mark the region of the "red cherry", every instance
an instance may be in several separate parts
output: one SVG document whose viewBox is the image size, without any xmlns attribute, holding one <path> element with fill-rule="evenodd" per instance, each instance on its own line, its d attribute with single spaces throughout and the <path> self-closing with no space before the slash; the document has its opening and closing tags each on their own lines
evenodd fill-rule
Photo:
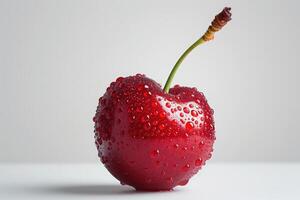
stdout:
<svg viewBox="0 0 300 200">
<path fill-rule="evenodd" d="M 93 120 L 95 123 L 95 141 L 99 156 L 101 161 L 113 176 L 117 178 L 121 184 L 126 184 L 134 187 L 138 190 L 170 190 L 176 186 L 181 185 L 186 185 L 191 177 L 198 172 L 201 168 L 212 155 L 213 145 L 215 138 L 215 129 L 213 117 L 213 111 L 208 104 L 203 94 L 195 88 L 183 87 L 176 85 L 172 88 L 169 87 L 179 66 L 187 55 L 197 46 L 214 38 L 214 33 L 220 30 L 231 18 L 230 8 L 224 8 L 222 12 L 217 15 L 205 34 L 186 50 L 179 59 L 172 70 L 163 89 L 158 83 L 140 74 L 124 78 L 120 77 L 108 87 L 105 93 L 99 100 L 97 110 Z"/>
<path fill-rule="evenodd" d="M 144 76 L 138 75 L 125 78 L 118 78 L 107 90 L 101 99 L 94 118 L 95 124 L 95 134 L 96 142 L 100 157 L 106 168 L 121 182 L 142 190 L 169 190 L 178 185 L 182 185 L 188 181 L 201 167 L 206 160 L 210 158 L 215 138 L 214 131 L 214 124 L 211 110 L 204 96 L 199 92 L 191 88 L 178 86 L 170 89 L 169 93 L 165 93 L 158 83 Z M 195 112 L 187 112 L 185 108 L 191 109 Z M 173 112 L 170 111 L 175 108 L 178 108 Z M 192 121 L 198 121 L 199 123 L 195 123 Z"/>
</svg>

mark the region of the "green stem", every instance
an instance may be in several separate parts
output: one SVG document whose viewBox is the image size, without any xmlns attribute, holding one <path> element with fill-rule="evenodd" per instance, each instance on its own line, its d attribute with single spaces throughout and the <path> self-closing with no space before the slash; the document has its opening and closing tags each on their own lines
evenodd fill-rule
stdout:
<svg viewBox="0 0 300 200">
<path fill-rule="evenodd" d="M 171 85 L 171 83 L 180 65 L 188 54 L 195 48 L 201 44 L 205 42 L 202 37 L 199 39 L 194 43 L 183 53 L 174 66 L 166 82 L 163 90 L 167 93 L 168 93 Z"/>
</svg>

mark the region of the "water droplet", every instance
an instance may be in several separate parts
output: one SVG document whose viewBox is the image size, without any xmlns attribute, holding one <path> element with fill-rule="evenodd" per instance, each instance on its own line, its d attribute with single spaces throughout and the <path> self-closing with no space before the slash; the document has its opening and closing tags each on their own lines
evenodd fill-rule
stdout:
<svg viewBox="0 0 300 200">
<path fill-rule="evenodd" d="M 143 123 L 149 120 L 150 118 L 150 116 L 148 115 L 146 115 L 142 117 L 141 120 Z"/>
<path fill-rule="evenodd" d="M 193 104 L 189 104 L 189 107 L 192 108 L 195 106 Z"/>
<path fill-rule="evenodd" d="M 160 153 L 160 152 L 157 148 L 155 151 L 154 149 L 151 153 L 151 157 L 154 158 L 158 157 Z"/>
<path fill-rule="evenodd" d="M 151 101 L 151 106 L 154 107 L 155 107 L 159 104 L 157 102 L 153 101 L 152 103 Z"/>
<path fill-rule="evenodd" d="M 181 106 L 177 106 L 177 108 L 180 112 L 182 109 L 182 107 Z"/>
<path fill-rule="evenodd" d="M 151 125 L 150 122 L 147 122 L 146 124 L 145 122 L 144 129 L 147 131 L 151 129 Z"/>
<path fill-rule="evenodd" d="M 197 117 L 198 115 L 198 114 L 194 109 L 193 111 L 192 109 L 191 114 L 193 117 Z"/>
<path fill-rule="evenodd" d="M 174 148 L 178 149 L 179 148 L 179 144 L 174 144 Z"/>
<path fill-rule="evenodd" d="M 187 122 L 185 127 L 186 127 L 187 130 L 190 130 L 194 128 L 194 126 L 193 122 L 189 122 L 191 121 Z"/>
<path fill-rule="evenodd" d="M 180 182 L 179 181 L 179 185 L 183 186 L 187 184 L 189 180 L 186 179 Z"/>
<path fill-rule="evenodd" d="M 188 171 L 190 168 L 190 166 L 191 165 L 187 164 L 183 166 L 182 169 L 184 171 Z"/>
<path fill-rule="evenodd" d="M 180 117 L 184 117 L 184 115 L 181 111 L 180 116 Z"/>
<path fill-rule="evenodd" d="M 188 114 L 190 111 L 188 107 L 185 107 L 184 106 L 183 111 Z"/>
<path fill-rule="evenodd" d="M 202 160 L 203 159 L 199 158 L 195 160 L 195 164 L 196 166 L 200 166 L 202 164 Z"/>
<path fill-rule="evenodd" d="M 162 130 L 166 127 L 165 126 L 164 124 L 160 124 L 159 127 L 160 130 Z"/>
<path fill-rule="evenodd" d="M 199 148 L 202 148 L 204 145 L 205 144 L 204 141 L 200 141 L 199 146 L 198 144 Z"/>
<path fill-rule="evenodd" d="M 213 156 L 212 155 L 210 152 L 208 155 L 208 159 L 209 159 Z"/>
<path fill-rule="evenodd" d="M 150 88 L 149 87 L 149 86 L 145 84 L 144 87 L 146 89 Z"/>
<path fill-rule="evenodd" d="M 142 112 L 144 110 L 143 106 L 140 106 L 136 108 L 136 112 Z"/>
<path fill-rule="evenodd" d="M 156 126 L 158 123 L 158 121 L 153 121 L 152 124 L 154 126 Z"/>
<path fill-rule="evenodd" d="M 120 183 L 121 185 L 125 185 L 125 183 L 121 181 Z"/>
<path fill-rule="evenodd" d="M 171 104 L 168 102 L 167 101 L 166 106 L 167 108 L 171 108 Z"/>
<path fill-rule="evenodd" d="M 159 115 L 160 118 L 164 118 L 166 115 L 167 114 L 163 111 L 164 112 L 160 112 Z"/>
</svg>

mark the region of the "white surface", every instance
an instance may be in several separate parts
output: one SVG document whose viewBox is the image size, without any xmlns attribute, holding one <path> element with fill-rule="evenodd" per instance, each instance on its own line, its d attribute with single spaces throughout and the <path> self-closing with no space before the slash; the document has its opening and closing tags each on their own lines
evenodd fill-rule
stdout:
<svg viewBox="0 0 300 200">
<path fill-rule="evenodd" d="M 174 83 L 196 87 L 204 93 L 215 111 L 217 138 L 213 160 L 218 161 L 300 161 L 299 143 L 300 139 L 300 128 L 299 124 L 300 102 L 299 78 L 300 26 L 299 14 L 300 0 L 253 0 L 249 1 L 235 0 L 216 1 L 200 0 L 133 0 L 129 1 L 119 0 L 110 1 L 104 0 L 0 0 L 0 149 L 0 162 L 94 162 L 97 157 L 96 149 L 93 144 L 93 125 L 92 120 L 98 100 L 109 84 L 119 76 L 126 76 L 138 73 L 144 73 L 163 85 L 171 68 L 182 52 L 204 32 L 215 15 L 226 5 L 232 6 L 233 19 L 223 30 L 216 34 L 215 40 L 195 50 L 184 62 L 175 78 Z"/>
<path fill-rule="evenodd" d="M 215 200 L 225 199 L 232 200 L 269 200 L 300 200 L 300 194 L 299 188 L 300 182 L 300 163 L 288 164 L 245 164 L 213 164 L 209 163 L 197 176 L 191 179 L 187 187 L 177 187 L 174 191 L 166 192 L 137 192 L 129 186 L 121 186 L 100 164 L 48 165 L 0 165 L 0 199 L 59 199 L 109 199 L 153 199 L 160 200 L 167 199 L 188 200 L 186 199 Z"/>
</svg>

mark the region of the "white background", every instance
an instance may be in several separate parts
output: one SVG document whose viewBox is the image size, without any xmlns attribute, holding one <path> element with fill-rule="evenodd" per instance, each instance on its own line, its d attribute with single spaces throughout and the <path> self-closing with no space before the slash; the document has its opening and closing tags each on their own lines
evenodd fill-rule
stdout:
<svg viewBox="0 0 300 200">
<path fill-rule="evenodd" d="M 144 73 L 163 85 L 170 70 L 182 52 L 204 32 L 215 15 L 225 6 L 232 6 L 233 19 L 221 32 L 217 33 L 215 40 L 198 48 L 185 60 L 174 81 L 182 85 L 193 86 L 204 92 L 210 104 L 214 108 L 217 134 L 215 149 L 212 161 L 300 161 L 300 129 L 299 124 L 300 100 L 299 59 L 300 43 L 299 4 L 297 0 L 207 1 L 181 1 L 177 0 L 153 1 L 138 0 L 126 1 L 76 1 L 0 0 L 0 162 L 98 162 L 97 154 L 93 139 L 93 125 L 92 120 L 99 98 L 104 92 L 109 83 L 118 77 Z"/>
</svg>

